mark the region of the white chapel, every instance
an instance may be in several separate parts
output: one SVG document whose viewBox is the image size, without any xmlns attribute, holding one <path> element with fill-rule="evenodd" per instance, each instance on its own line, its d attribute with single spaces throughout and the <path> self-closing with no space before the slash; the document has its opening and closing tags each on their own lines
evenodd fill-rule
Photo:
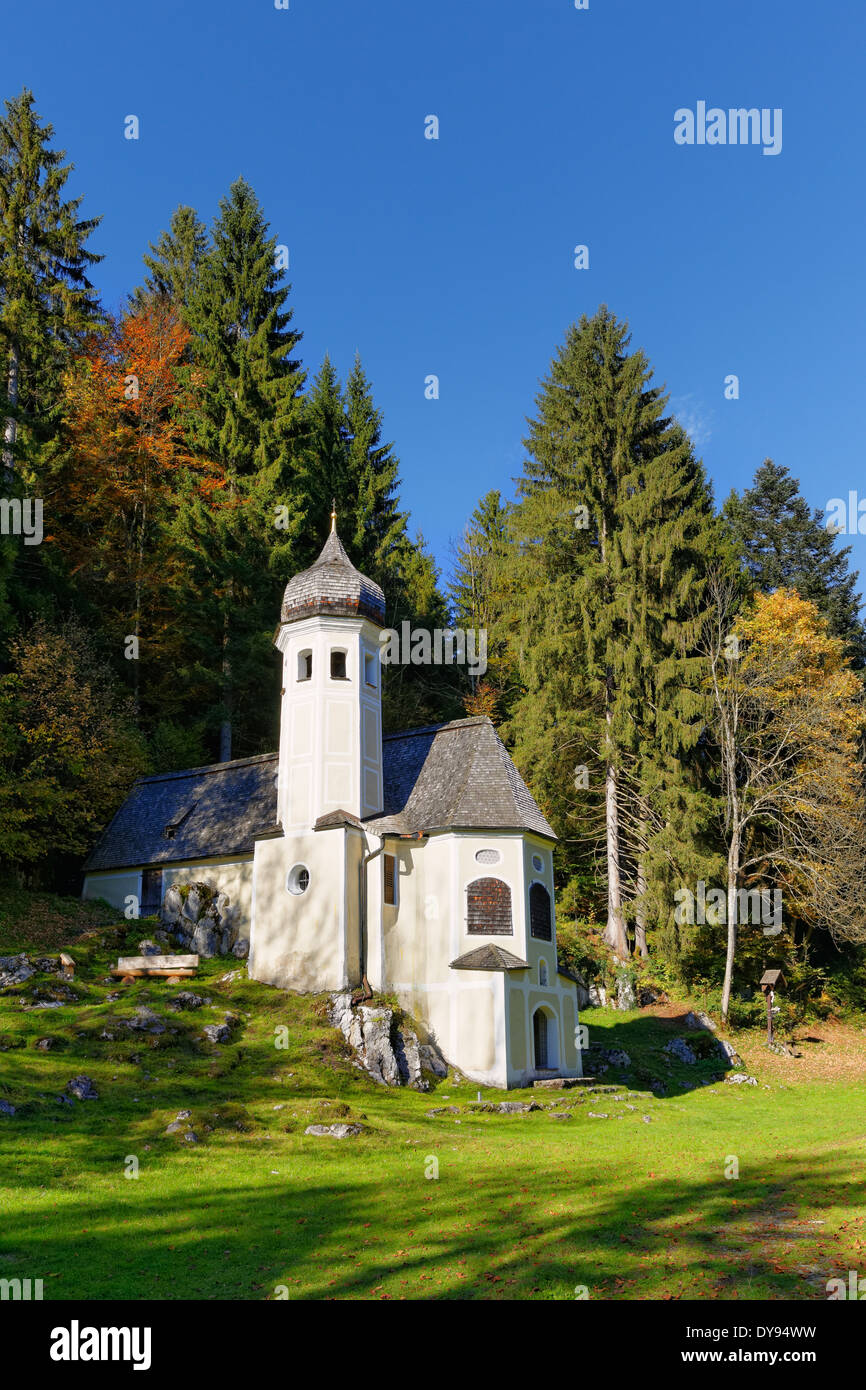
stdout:
<svg viewBox="0 0 866 1390">
<path fill-rule="evenodd" d="M 469 719 L 382 736 L 380 636 L 385 625 L 385 595 L 349 559 L 333 524 L 317 561 L 287 584 L 274 642 L 283 657 L 279 752 L 138 780 L 85 864 L 84 897 L 102 898 L 120 908 L 134 896 L 143 915 L 157 911 L 171 884 L 205 882 L 231 899 L 237 936 L 248 943 L 249 976 L 279 988 L 310 993 L 341 991 L 368 982 L 371 990 L 393 992 L 451 1064 L 477 1082 L 506 1089 L 540 1078 L 581 1075 L 576 982 L 557 968 L 552 860 L 555 837 L 487 717 Z"/>
</svg>

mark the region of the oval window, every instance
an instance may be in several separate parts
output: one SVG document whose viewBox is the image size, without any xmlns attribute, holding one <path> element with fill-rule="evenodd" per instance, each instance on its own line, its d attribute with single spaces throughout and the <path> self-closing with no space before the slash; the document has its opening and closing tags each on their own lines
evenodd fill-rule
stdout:
<svg viewBox="0 0 866 1390">
<path fill-rule="evenodd" d="M 483 864 L 495 864 L 500 862 L 501 856 L 498 850 L 492 849 L 482 849 L 476 852 L 475 857 L 476 862 Z"/>
<path fill-rule="evenodd" d="M 290 871 L 287 880 L 287 887 L 288 891 L 295 895 L 300 895 L 306 892 L 309 886 L 310 880 L 310 874 L 308 868 L 302 864 L 296 864 Z"/>
<path fill-rule="evenodd" d="M 543 861 L 540 855 L 535 854 L 532 858 L 532 864 L 534 869 L 539 872 L 543 870 Z"/>
</svg>

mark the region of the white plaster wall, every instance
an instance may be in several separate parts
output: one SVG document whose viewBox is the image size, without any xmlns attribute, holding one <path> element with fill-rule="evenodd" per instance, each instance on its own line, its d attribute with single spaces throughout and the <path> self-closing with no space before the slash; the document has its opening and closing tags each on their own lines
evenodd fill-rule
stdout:
<svg viewBox="0 0 866 1390">
<path fill-rule="evenodd" d="M 417 842 L 388 842 L 387 849 L 398 857 L 398 904 L 395 908 L 382 904 L 381 859 L 370 864 L 370 955 L 381 975 L 373 987 L 395 990 L 405 1007 L 430 1031 L 449 1060 L 473 1081 L 502 1087 L 523 1085 L 535 1075 L 531 1050 L 531 1010 L 543 1003 L 554 1013 L 560 1071 L 567 1075 L 580 1075 L 573 1034 L 577 1021 L 573 986 L 557 977 L 555 941 L 539 942 L 529 936 L 528 890 L 533 877 L 544 883 L 553 898 L 552 857 L 550 844 L 537 837 L 505 832 L 472 833 L 448 832 Z M 474 879 L 488 876 L 502 878 L 511 890 L 513 935 L 470 935 L 466 928 L 466 888 Z M 450 961 L 489 942 L 530 963 L 530 969 L 522 972 L 451 971 Z M 474 855 L 481 849 L 496 849 L 501 856 L 497 865 L 478 864 Z M 548 988 L 538 988 L 538 962 L 543 958 L 548 964 Z M 542 857 L 542 870 L 532 868 L 533 853 Z"/>
<path fill-rule="evenodd" d="M 260 840 L 256 844 L 254 864 L 254 912 L 250 946 L 249 973 L 252 978 L 286 989 L 312 993 L 342 989 L 350 983 L 347 944 L 347 919 L 346 830 L 341 828 Z M 287 890 L 287 876 L 295 864 L 304 864 L 310 872 L 310 886 L 304 894 L 296 895 Z"/>
<path fill-rule="evenodd" d="M 314 617 L 281 626 L 276 640 L 283 657 L 283 670 L 278 785 L 278 819 L 288 832 L 308 830 L 320 816 L 342 809 L 360 817 L 378 813 L 382 807 L 381 673 L 377 626 L 367 619 Z M 345 651 L 347 680 L 330 678 L 331 649 Z M 299 655 L 306 651 L 312 652 L 312 674 L 310 680 L 298 680 Z M 375 686 L 368 685 L 365 678 L 365 658 L 371 655 Z"/>
<path fill-rule="evenodd" d="M 162 890 L 163 896 L 171 884 L 195 881 L 205 883 L 216 891 L 225 892 L 236 911 L 238 937 L 248 939 L 250 930 L 252 885 L 252 856 L 234 856 L 225 860 L 183 861 L 151 866 L 162 870 Z M 86 874 L 81 897 L 86 899 L 103 898 L 123 912 L 127 896 L 133 895 L 141 901 L 141 868 Z"/>
<path fill-rule="evenodd" d="M 82 899 L 102 899 L 123 912 L 125 905 L 125 899 L 129 896 L 133 896 L 140 901 L 141 889 L 141 871 L 136 869 L 87 874 L 83 880 Z"/>
</svg>

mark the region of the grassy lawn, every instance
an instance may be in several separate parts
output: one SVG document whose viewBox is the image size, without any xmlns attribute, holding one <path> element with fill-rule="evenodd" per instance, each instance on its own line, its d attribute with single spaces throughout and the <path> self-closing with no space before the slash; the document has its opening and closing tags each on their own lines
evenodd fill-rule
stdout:
<svg viewBox="0 0 866 1390">
<path fill-rule="evenodd" d="M 735 1038 L 758 1087 L 708 1083 L 719 1064 L 667 1065 L 660 1048 L 684 1029 L 673 1016 L 586 1011 L 591 1040 L 629 1052 L 631 1074 L 605 1073 L 600 1091 L 481 1092 L 482 1101 L 540 1100 L 540 1112 L 506 1116 L 476 1110 L 478 1086 L 444 1081 L 428 1094 L 380 1088 L 352 1066 L 341 1038 L 323 1019 L 323 1002 L 250 983 L 235 961 L 204 962 L 197 977 L 178 986 L 152 981 L 124 987 L 105 979 L 119 952 L 133 951 L 155 923 L 105 927 L 105 912 L 45 906 L 51 925 L 15 927 L 8 901 L 0 911 L 0 954 L 71 948 L 79 967 L 72 986 L 41 972 L 0 996 L 0 1095 L 17 1114 L 0 1118 L 0 1278 L 44 1278 L 46 1298 L 268 1299 L 283 1285 L 291 1298 L 570 1299 L 584 1285 L 590 1298 L 826 1299 L 825 1280 L 866 1268 L 866 1106 L 866 1033 L 852 1028 L 810 1029 L 802 1061 L 771 1057 L 754 1038 Z M 72 1076 L 90 1076 L 100 1098 L 68 1105 L 56 1100 Z M 360 1122 L 363 1134 L 342 1140 L 305 1136 L 306 1124 Z M 239 1019 L 229 1045 L 212 1044 L 201 1035 L 204 1024 L 222 1022 L 227 1011 Z M 142 1006 L 158 1016 L 159 1033 L 123 1027 Z M 212 1001 L 199 1009 L 174 1010 L 169 1003 L 183 989 Z M 164 1132 L 182 1108 L 192 1115 L 175 1135 Z M 668 1094 L 658 1099 L 648 1090 L 651 1076 L 663 1078 Z M 288 1047 L 275 1047 L 275 1028 L 287 1028 Z M 59 1008 L 22 1008 L 53 996 Z M 736 1157 L 740 1177 L 726 1178 Z"/>
</svg>

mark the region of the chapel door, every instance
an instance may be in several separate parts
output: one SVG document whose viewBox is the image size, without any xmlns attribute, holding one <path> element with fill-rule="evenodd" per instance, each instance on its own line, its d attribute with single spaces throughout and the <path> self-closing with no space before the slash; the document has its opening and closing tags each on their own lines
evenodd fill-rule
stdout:
<svg viewBox="0 0 866 1390">
<path fill-rule="evenodd" d="M 539 1009 L 534 1016 L 533 1022 L 535 1065 L 537 1070 L 543 1070 L 548 1068 L 548 1036 L 546 1015 Z"/>
<path fill-rule="evenodd" d="M 142 899 L 139 911 L 141 918 L 159 913 L 162 903 L 162 868 L 155 869 L 143 869 L 142 874 Z"/>
</svg>

